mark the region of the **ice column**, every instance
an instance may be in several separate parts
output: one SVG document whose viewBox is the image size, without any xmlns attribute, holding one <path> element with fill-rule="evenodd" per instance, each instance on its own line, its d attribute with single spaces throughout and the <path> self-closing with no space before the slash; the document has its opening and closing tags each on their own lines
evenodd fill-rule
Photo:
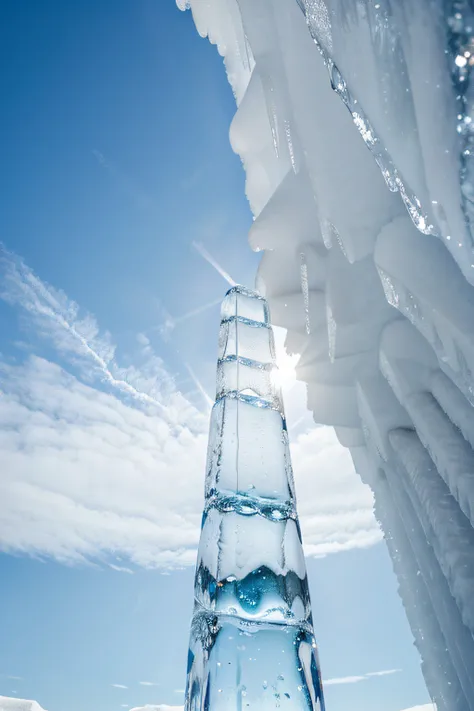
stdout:
<svg viewBox="0 0 474 711">
<path fill-rule="evenodd" d="M 284 411 L 277 379 L 273 335 L 266 301 L 256 293 L 237 285 L 228 292 L 222 304 L 217 371 L 217 393 L 211 419 L 205 489 L 205 503 L 195 581 L 195 605 L 191 628 L 185 711 L 237 711 L 249 707 L 256 709 L 324 710 L 317 651 L 313 630 L 307 578 L 298 520 Z"/>
</svg>

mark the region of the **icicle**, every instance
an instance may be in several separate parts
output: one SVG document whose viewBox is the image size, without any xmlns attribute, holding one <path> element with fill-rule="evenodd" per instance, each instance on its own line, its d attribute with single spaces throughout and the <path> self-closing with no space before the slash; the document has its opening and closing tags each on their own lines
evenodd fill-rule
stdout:
<svg viewBox="0 0 474 711">
<path fill-rule="evenodd" d="M 328 70 L 332 87 L 350 112 L 355 125 L 366 145 L 371 152 L 389 189 L 393 192 L 399 191 L 412 220 L 417 228 L 423 233 L 437 235 L 438 233 L 434 225 L 430 221 L 418 198 L 408 185 L 397 168 L 383 143 L 357 99 L 353 96 L 336 64 L 331 57 L 327 47 L 327 42 L 321 41 L 319 21 L 322 13 L 315 12 L 313 0 L 298 0 L 298 5 L 305 14 L 310 34 L 323 58 Z"/>
<path fill-rule="evenodd" d="M 303 296 L 304 307 L 305 313 L 305 326 L 306 332 L 309 336 L 311 330 L 310 326 L 309 303 L 308 269 L 307 265 L 306 256 L 304 252 L 300 252 L 300 275 L 301 285 Z"/>
</svg>

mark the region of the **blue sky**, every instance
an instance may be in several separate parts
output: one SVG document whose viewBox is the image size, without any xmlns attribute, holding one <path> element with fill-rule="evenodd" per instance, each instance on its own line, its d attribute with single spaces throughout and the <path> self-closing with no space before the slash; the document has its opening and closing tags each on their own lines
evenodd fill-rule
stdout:
<svg viewBox="0 0 474 711">
<path fill-rule="evenodd" d="M 247 246 L 246 235 L 252 219 L 244 194 L 244 172 L 227 139 L 235 105 L 216 49 L 198 37 L 189 13 L 179 13 L 172 0 L 85 0 L 81 3 L 23 1 L 2 6 L 2 117 L 1 148 L 5 168 L 1 178 L 2 249 L 0 255 L 0 591 L 0 694 L 37 699 L 48 711 L 110 711 L 152 703 L 181 704 L 192 593 L 192 569 L 201 507 L 209 396 L 213 390 L 219 300 L 228 286 L 193 244 L 200 244 L 236 281 L 252 286 L 259 258 Z M 323 674 L 330 711 L 400 711 L 428 700 L 387 554 L 372 517 L 370 494 L 355 478 L 348 457 L 327 429 L 313 427 L 305 409 L 304 387 L 291 382 L 291 360 L 282 356 L 293 456 Z"/>
</svg>

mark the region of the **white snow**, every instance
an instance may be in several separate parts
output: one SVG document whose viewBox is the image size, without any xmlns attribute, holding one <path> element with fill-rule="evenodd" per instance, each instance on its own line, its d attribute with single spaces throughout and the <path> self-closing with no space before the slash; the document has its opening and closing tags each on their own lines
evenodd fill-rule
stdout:
<svg viewBox="0 0 474 711">
<path fill-rule="evenodd" d="M 39 703 L 33 700 L 27 700 L 2 696 L 0 696 L 0 711 L 46 711 L 40 705 Z"/>
<path fill-rule="evenodd" d="M 307 401 L 317 423 L 333 426 L 340 442 L 349 448 L 358 473 L 374 492 L 376 515 L 382 526 L 430 693 L 439 711 L 474 711 L 472 668 L 474 657 L 474 530 L 474 250 L 469 225 L 469 175 L 463 172 L 466 144 L 451 76 L 470 71 L 471 61 L 460 64 L 446 38 L 465 17 L 449 18 L 448 4 L 425 0 L 375 3 L 340 0 L 188 0 L 200 33 L 215 42 L 223 56 L 239 108 L 230 128 L 231 143 L 247 172 L 246 191 L 255 219 L 248 238 L 252 249 L 263 251 L 256 285 L 269 301 L 273 323 L 287 329 L 286 351 L 301 354 L 296 373 L 307 385 Z"/>
</svg>

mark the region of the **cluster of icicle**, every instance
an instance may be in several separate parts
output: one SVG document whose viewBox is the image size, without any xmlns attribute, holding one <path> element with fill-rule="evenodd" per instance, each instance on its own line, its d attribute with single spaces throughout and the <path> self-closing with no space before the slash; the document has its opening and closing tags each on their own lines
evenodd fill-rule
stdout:
<svg viewBox="0 0 474 711">
<path fill-rule="evenodd" d="M 227 294 L 222 306 L 222 318 L 220 327 L 216 401 L 212 411 L 205 488 L 205 503 L 195 582 L 195 604 L 191 630 L 185 711 L 239 711 L 248 707 L 263 711 L 278 708 L 294 711 L 324 711 L 316 645 L 314 637 L 306 571 L 296 507 L 287 433 L 281 395 L 275 379 L 276 370 L 273 338 L 266 301 L 256 293 L 240 287 L 234 287 Z"/>
<path fill-rule="evenodd" d="M 238 107 L 230 129 L 231 144 L 242 160 L 247 174 L 246 190 L 255 218 L 248 240 L 254 249 L 264 251 L 256 283 L 271 305 L 274 324 L 288 328 L 287 351 L 301 354 L 297 376 L 308 383 L 308 402 L 316 422 L 333 425 L 341 443 L 350 449 L 358 473 L 374 489 L 376 512 L 391 554 L 405 608 L 422 661 L 427 686 L 439 711 L 474 711 L 474 358 L 473 147 L 474 123 L 472 69 L 474 58 L 472 3 L 467 0 L 187 0 L 199 32 L 215 43 L 223 57 Z"/>
</svg>

